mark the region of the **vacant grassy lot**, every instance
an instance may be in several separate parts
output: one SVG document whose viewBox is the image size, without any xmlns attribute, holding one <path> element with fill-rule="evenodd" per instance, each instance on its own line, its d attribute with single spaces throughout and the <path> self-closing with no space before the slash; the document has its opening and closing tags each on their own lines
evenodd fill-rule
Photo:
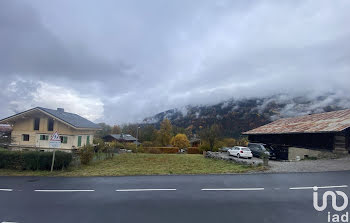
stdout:
<svg viewBox="0 0 350 223">
<path fill-rule="evenodd" d="M 250 171 L 258 171 L 263 170 L 263 167 L 253 167 L 240 165 L 225 161 L 219 160 L 206 159 L 202 155 L 182 154 L 121 154 L 116 156 L 111 160 L 98 161 L 88 165 L 84 165 L 77 167 L 73 167 L 67 170 L 61 171 L 56 171 L 52 173 L 48 171 L 20 171 L 0 169 L 0 175 L 33 176 L 114 176 L 137 175 L 148 175 L 171 174 L 203 174 L 226 173 L 242 173 Z"/>
</svg>

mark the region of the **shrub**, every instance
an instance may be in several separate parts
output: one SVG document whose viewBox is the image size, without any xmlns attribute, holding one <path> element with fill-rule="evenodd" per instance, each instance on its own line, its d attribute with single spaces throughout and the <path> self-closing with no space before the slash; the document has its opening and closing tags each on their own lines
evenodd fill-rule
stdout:
<svg viewBox="0 0 350 223">
<path fill-rule="evenodd" d="M 133 154 L 134 153 L 138 152 L 136 150 L 136 144 L 134 143 L 125 143 L 125 149 L 130 150 L 132 150 Z"/>
<path fill-rule="evenodd" d="M 172 142 L 173 140 L 172 145 L 174 145 L 176 147 L 180 148 L 178 149 L 183 149 L 189 147 L 190 145 L 190 143 L 186 135 L 184 134 L 177 134 L 174 138 L 173 136 Z"/>
<path fill-rule="evenodd" d="M 155 154 L 161 154 L 162 153 L 160 149 L 156 148 L 149 148 L 149 150 L 146 150 L 150 153 Z"/>
<path fill-rule="evenodd" d="M 144 147 L 141 145 L 139 148 L 138 146 L 137 153 L 145 153 Z"/>
<path fill-rule="evenodd" d="M 213 151 L 215 152 L 219 150 L 220 148 L 225 147 L 225 143 L 222 141 L 216 141 L 214 145 Z"/>
<path fill-rule="evenodd" d="M 197 147 L 190 147 L 187 149 L 187 153 L 190 154 L 201 154 L 201 152 L 199 148 Z"/>
<path fill-rule="evenodd" d="M 94 138 L 93 141 L 94 144 L 96 144 L 96 152 L 103 151 L 105 146 L 105 144 L 103 140 L 104 139 L 98 138 Z"/>
<path fill-rule="evenodd" d="M 24 166 L 24 162 L 23 155 L 21 152 L 17 151 L 0 151 L 0 168 L 15 169 L 25 169 Z"/>
<path fill-rule="evenodd" d="M 210 148 L 209 144 L 205 143 L 201 145 L 200 144 L 199 149 L 201 152 L 206 151 L 210 151 Z"/>
<path fill-rule="evenodd" d="M 179 152 L 179 148 L 177 147 L 160 147 L 161 153 L 172 154 L 174 154 Z"/>
<path fill-rule="evenodd" d="M 125 148 L 124 144 L 121 143 L 117 141 L 114 141 L 110 143 L 110 145 L 112 149 L 117 149 L 115 148 L 120 149 L 124 149 Z"/>
<path fill-rule="evenodd" d="M 154 145 L 154 143 L 150 141 L 144 141 L 142 144 L 143 147 L 153 147 Z"/>
<path fill-rule="evenodd" d="M 113 158 L 114 156 L 114 149 L 116 149 L 109 144 L 107 144 L 103 147 L 105 148 L 101 151 L 105 154 L 105 159 Z"/>
<path fill-rule="evenodd" d="M 90 145 L 86 145 L 82 147 L 78 152 L 80 158 L 81 164 L 87 165 L 88 164 L 92 161 L 94 154 L 94 150 L 92 146 Z"/>
<path fill-rule="evenodd" d="M 148 153 L 159 154 L 163 153 L 170 154 L 174 154 L 179 152 L 179 148 L 177 147 L 147 147 L 142 149 L 145 151 L 143 152 Z"/>
<path fill-rule="evenodd" d="M 243 137 L 245 138 L 239 138 L 241 139 L 237 140 L 237 145 L 240 146 L 247 146 L 249 142 L 247 138 L 248 137 Z"/>
<path fill-rule="evenodd" d="M 236 146 L 236 142 L 237 143 L 235 139 L 233 138 L 224 138 L 223 141 L 226 147 L 232 147 Z"/>
<path fill-rule="evenodd" d="M 50 170 L 52 161 L 52 157 L 53 153 L 51 152 L 26 151 L 0 151 L 0 168 L 14 169 L 21 170 Z M 56 170 L 68 167 L 72 160 L 72 154 L 65 152 L 57 151 L 55 155 L 55 159 L 54 168 Z"/>
<path fill-rule="evenodd" d="M 65 152 L 57 151 L 55 155 L 55 158 L 54 169 L 60 169 L 68 167 L 72 160 L 72 154 L 70 153 Z M 51 167 L 51 160 L 50 162 L 50 169 Z M 52 161 L 52 156 L 51 159 Z M 40 159 L 39 162 L 40 164 Z"/>
</svg>

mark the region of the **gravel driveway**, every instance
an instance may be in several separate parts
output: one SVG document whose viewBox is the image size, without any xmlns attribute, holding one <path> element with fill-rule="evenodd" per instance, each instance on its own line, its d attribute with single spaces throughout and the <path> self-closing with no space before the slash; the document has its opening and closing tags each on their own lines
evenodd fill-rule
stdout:
<svg viewBox="0 0 350 223">
<path fill-rule="evenodd" d="M 318 172 L 333 171 L 337 171 L 350 170 L 350 155 L 345 157 L 336 159 L 331 159 L 309 160 L 294 161 L 290 162 L 282 161 L 269 160 L 269 169 L 264 172 L 276 173 L 299 172 Z M 234 157 L 230 156 L 226 153 L 214 153 L 219 157 L 223 159 L 229 159 L 233 160 L 246 162 L 248 164 L 262 164 L 262 160 L 258 158 L 254 158 L 250 160 L 245 159 L 241 159 Z"/>
<path fill-rule="evenodd" d="M 287 162 L 273 161 L 269 161 L 269 163 L 270 169 L 265 172 L 314 172 L 335 171 L 350 170 L 350 156 L 346 157 L 337 159 L 332 159 L 310 160 L 304 160 L 296 162 Z"/>
</svg>

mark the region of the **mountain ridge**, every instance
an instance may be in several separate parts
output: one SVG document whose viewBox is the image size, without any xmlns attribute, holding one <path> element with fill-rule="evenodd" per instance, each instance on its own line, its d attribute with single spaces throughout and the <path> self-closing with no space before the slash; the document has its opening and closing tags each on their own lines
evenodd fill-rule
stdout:
<svg viewBox="0 0 350 223">
<path fill-rule="evenodd" d="M 195 133 L 199 132 L 201 128 L 211 125 L 215 123 L 221 126 L 223 136 L 228 137 L 240 137 L 241 133 L 268 123 L 281 118 L 290 117 L 338 110 L 350 108 L 350 99 L 346 98 L 341 98 L 334 94 L 328 94 L 314 97 L 302 96 L 292 96 L 284 94 L 279 94 L 267 97 L 259 98 L 258 97 L 241 99 L 232 99 L 224 101 L 211 105 L 188 105 L 184 107 L 171 109 L 157 114 L 153 116 L 144 119 L 142 124 L 152 124 L 159 126 L 160 122 L 166 118 L 170 120 L 173 125 L 187 129 Z"/>
</svg>

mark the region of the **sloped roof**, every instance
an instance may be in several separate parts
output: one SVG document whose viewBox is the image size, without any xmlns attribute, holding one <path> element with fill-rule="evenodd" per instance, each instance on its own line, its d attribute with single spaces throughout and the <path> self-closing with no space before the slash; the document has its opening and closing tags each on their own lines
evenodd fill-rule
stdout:
<svg viewBox="0 0 350 223">
<path fill-rule="evenodd" d="M 117 140 L 133 141 L 137 141 L 137 138 L 134 137 L 129 134 L 110 134 L 110 136 L 111 136 Z"/>
<path fill-rule="evenodd" d="M 322 113 L 303 116 L 290 118 L 284 118 L 265 125 L 249 131 L 242 133 L 246 135 L 257 134 L 275 134 L 298 133 L 312 133 L 335 132 L 339 132 L 344 130 L 350 127 L 350 109 L 345 109 L 347 110 L 342 110 L 331 112 Z"/>
<path fill-rule="evenodd" d="M 62 111 L 56 110 L 41 107 L 37 107 L 40 109 L 68 123 L 78 128 L 85 128 L 100 129 L 100 126 L 78 115 L 73 113 L 70 113 Z"/>
<path fill-rule="evenodd" d="M 198 138 L 192 138 L 190 141 L 190 143 L 199 142 L 202 140 Z"/>
<path fill-rule="evenodd" d="M 35 108 L 19 113 L 1 120 L 0 119 L 0 124 L 1 122 L 5 123 L 5 121 L 15 117 L 17 116 L 31 111 L 38 110 L 42 112 L 47 113 L 52 116 L 76 128 L 96 129 L 100 129 L 100 126 L 76 114 L 62 111 L 63 110 L 56 110 L 40 107 L 35 107 Z"/>
</svg>

